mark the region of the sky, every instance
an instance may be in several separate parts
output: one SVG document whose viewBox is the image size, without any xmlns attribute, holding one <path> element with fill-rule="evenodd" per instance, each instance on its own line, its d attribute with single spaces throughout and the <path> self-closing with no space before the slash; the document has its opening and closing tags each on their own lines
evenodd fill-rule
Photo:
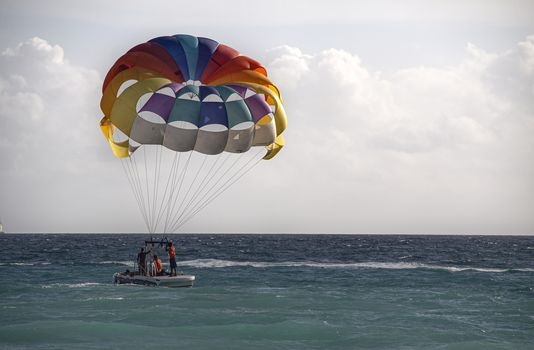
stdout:
<svg viewBox="0 0 534 350">
<path fill-rule="evenodd" d="M 513 0 L 427 1 L 275 1 L 254 4 L 249 1 L 155 2 L 131 1 L 3 1 L 0 13 L 0 219 L 8 232 L 147 232 L 121 166 L 99 131 L 101 89 L 103 78 L 116 59 L 132 47 L 157 36 L 179 34 L 210 37 L 262 62 L 282 93 L 289 122 L 285 135 L 286 145 L 274 160 L 264 161 L 187 224 L 179 232 L 292 233 L 417 233 L 440 234 L 534 234 L 534 16 L 534 2 Z"/>
</svg>

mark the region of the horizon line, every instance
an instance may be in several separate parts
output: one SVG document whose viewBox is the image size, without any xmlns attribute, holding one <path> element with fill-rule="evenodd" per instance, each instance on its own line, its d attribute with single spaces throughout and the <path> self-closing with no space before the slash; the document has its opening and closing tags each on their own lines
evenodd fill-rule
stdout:
<svg viewBox="0 0 534 350">
<path fill-rule="evenodd" d="M 534 233 L 449 233 L 424 233 L 402 232 L 392 232 L 356 233 L 345 232 L 345 233 L 307 232 L 193 232 L 159 233 L 137 232 L 3 232 L 0 236 L 7 235 L 29 235 L 33 234 L 40 235 L 45 235 L 49 234 L 56 235 L 104 235 L 108 234 L 115 235 L 145 235 L 154 236 L 177 235 L 346 235 L 344 236 L 353 235 L 380 235 L 384 236 L 386 235 L 439 236 L 534 236 Z"/>
</svg>

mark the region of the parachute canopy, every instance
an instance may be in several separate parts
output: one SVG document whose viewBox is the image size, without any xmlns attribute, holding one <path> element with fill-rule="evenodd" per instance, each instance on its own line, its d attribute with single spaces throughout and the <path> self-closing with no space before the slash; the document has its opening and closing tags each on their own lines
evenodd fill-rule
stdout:
<svg viewBox="0 0 534 350">
<path fill-rule="evenodd" d="M 211 39 L 186 35 L 176 35 L 155 38 L 132 48 L 117 60 L 106 75 L 102 89 L 101 109 L 104 116 L 99 124 L 115 156 L 119 157 L 148 231 L 174 232 L 187 222 L 262 160 L 273 158 L 285 144 L 282 134 L 286 127 L 287 121 L 279 90 L 268 77 L 265 68 L 257 61 L 241 54 L 234 49 Z"/>
<path fill-rule="evenodd" d="M 265 146 L 267 151 L 263 159 L 272 159 L 284 144 L 282 133 L 286 126 L 286 117 L 279 91 L 268 77 L 265 68 L 257 61 L 241 54 L 234 49 L 211 39 L 186 35 L 175 35 L 156 38 L 132 48 L 117 60 L 105 77 L 101 105 L 104 116 L 101 122 L 101 127 L 116 157 L 127 157 L 141 145 L 160 145 L 177 152 L 195 151 L 205 154 L 218 154 L 222 152 L 239 153 L 245 152 L 254 146 Z"/>
</svg>

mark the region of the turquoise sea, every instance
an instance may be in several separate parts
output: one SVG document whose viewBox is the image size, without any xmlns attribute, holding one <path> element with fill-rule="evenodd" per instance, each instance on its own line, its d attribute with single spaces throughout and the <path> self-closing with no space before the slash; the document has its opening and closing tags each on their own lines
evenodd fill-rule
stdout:
<svg viewBox="0 0 534 350">
<path fill-rule="evenodd" d="M 0 235 L 0 349 L 352 349 L 534 349 L 534 236 L 522 236 L 298 235 L 168 235 L 177 244 L 178 270 L 195 275 L 197 279 L 194 288 L 176 289 L 112 284 L 113 272 L 134 268 L 135 255 L 147 236 L 122 234 L 68 235 L 49 234 L 15 235 Z"/>
</svg>

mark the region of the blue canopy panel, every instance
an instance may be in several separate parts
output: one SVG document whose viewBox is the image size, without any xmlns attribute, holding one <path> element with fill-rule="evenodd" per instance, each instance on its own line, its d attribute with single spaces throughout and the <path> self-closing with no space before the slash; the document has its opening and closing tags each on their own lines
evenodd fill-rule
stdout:
<svg viewBox="0 0 534 350">
<path fill-rule="evenodd" d="M 203 72 L 210 60 L 213 54 L 216 50 L 219 44 L 217 41 L 208 38 L 198 37 L 198 59 L 196 67 L 196 71 L 193 79 L 199 81 L 201 77 Z"/>
<path fill-rule="evenodd" d="M 209 86 L 199 86 L 200 94 L 200 98 L 201 102 L 200 113 L 199 128 L 207 125 L 216 124 L 222 125 L 228 128 L 228 118 L 224 102 L 223 102 L 222 98 L 216 88 Z"/>
<path fill-rule="evenodd" d="M 228 126 L 230 129 L 242 123 L 247 122 L 252 122 L 252 116 L 251 112 L 241 96 L 238 91 L 225 85 L 221 85 L 219 86 L 215 86 L 215 88 L 219 93 L 225 103 L 225 108 L 227 112 L 228 120 Z"/>
<path fill-rule="evenodd" d="M 197 37 L 188 35 L 179 34 L 173 36 L 181 45 L 185 53 L 188 67 L 188 74 L 189 78 L 186 80 L 194 80 L 195 73 L 198 59 L 198 53 L 199 55 L 198 48 L 199 42 Z"/>
<path fill-rule="evenodd" d="M 191 79 L 191 75 L 189 73 L 189 68 L 186 53 L 183 47 L 179 41 L 175 37 L 169 36 L 163 36 L 152 39 L 149 41 L 157 44 L 161 46 L 166 49 L 180 69 L 185 82 Z"/>
</svg>

